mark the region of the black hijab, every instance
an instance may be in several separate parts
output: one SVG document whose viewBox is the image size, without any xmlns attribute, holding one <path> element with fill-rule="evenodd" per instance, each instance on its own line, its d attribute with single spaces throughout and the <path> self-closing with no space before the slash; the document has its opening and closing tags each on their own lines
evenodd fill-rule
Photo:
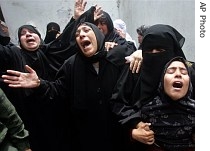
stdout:
<svg viewBox="0 0 210 151">
<path fill-rule="evenodd" d="M 95 34 L 97 41 L 98 48 L 96 54 L 90 57 L 88 57 L 84 56 L 82 52 L 77 45 L 79 52 L 74 56 L 69 59 L 71 59 L 75 57 L 72 74 L 73 72 L 73 80 L 72 80 L 74 84 L 70 85 L 73 87 L 74 94 L 73 98 L 74 102 L 76 108 L 86 108 L 87 106 L 85 99 L 86 101 L 86 94 L 87 90 L 85 85 L 87 76 L 86 75 L 86 70 L 92 66 L 92 63 L 99 62 L 107 62 L 111 63 L 117 67 L 118 68 L 120 68 L 125 65 L 125 56 L 130 55 L 126 53 L 129 52 L 128 48 L 125 46 L 119 46 L 121 45 L 114 47 L 112 51 L 107 52 L 104 46 L 104 42 L 105 38 L 103 34 L 99 29 L 98 27 L 93 24 L 88 22 L 83 22 L 85 23 L 80 23 L 86 25 L 92 28 L 92 29 Z"/>
<path fill-rule="evenodd" d="M 141 92 L 140 94 L 141 100 L 147 99 L 149 97 L 153 97 L 156 93 L 162 72 L 165 65 L 168 61 L 177 56 L 181 56 L 185 59 L 186 58 L 182 50 L 182 47 L 184 43 L 185 39 L 177 30 L 170 26 L 168 25 L 158 24 L 152 26 L 148 28 L 144 35 L 142 43 L 142 50 L 143 62 L 141 68 L 141 88 L 140 86 Z M 153 49 L 164 49 L 165 51 L 158 53 L 149 53 L 146 51 L 149 51 Z"/>
<path fill-rule="evenodd" d="M 46 36 L 45 37 L 44 41 L 46 44 L 51 42 L 56 39 L 57 34 L 60 32 L 60 27 L 57 23 L 53 22 L 51 22 L 47 24 Z"/>
<path fill-rule="evenodd" d="M 181 57 L 175 57 L 168 62 L 165 66 L 161 77 L 157 95 L 146 103 L 141 109 L 141 117 L 144 122 L 151 122 L 151 127 L 155 133 L 155 142 L 160 146 L 164 147 L 164 149 L 173 151 L 180 150 L 184 150 L 184 148 L 194 147 L 192 136 L 194 132 L 195 120 L 195 100 L 191 99 L 192 89 L 192 85 L 190 81 L 188 91 L 185 96 L 184 96 L 178 100 L 173 100 L 165 93 L 163 85 L 164 85 L 164 78 L 167 69 L 170 64 L 174 61 L 179 61 L 184 63 L 190 77 L 189 69 L 185 59 Z"/>
<path fill-rule="evenodd" d="M 107 26 L 108 32 L 105 36 L 105 41 L 108 42 L 113 42 L 117 43 L 121 45 L 126 43 L 126 39 L 121 37 L 114 29 L 113 21 L 112 20 L 110 16 L 107 12 L 103 11 L 103 15 L 97 20 L 96 19 L 95 24 L 98 24 L 100 22 L 105 23 Z"/>
<path fill-rule="evenodd" d="M 41 35 L 37 29 L 35 29 L 37 28 L 31 25 L 21 25 L 23 26 L 19 27 L 18 32 L 18 38 L 20 47 L 24 50 L 26 49 L 22 46 L 20 39 L 21 35 L 21 31 L 25 28 L 37 34 L 40 38 L 41 41 Z"/>
<path fill-rule="evenodd" d="M 73 78 L 72 80 L 73 84 L 71 85 L 74 93 L 73 92 L 73 97 L 74 107 L 77 108 L 87 108 L 86 95 L 87 89 L 85 84 L 87 83 L 86 80 L 87 80 L 86 71 L 89 66 L 92 66 L 92 63 L 98 62 L 99 61 L 106 57 L 107 52 L 104 47 L 104 38 L 105 38 L 101 31 L 98 28 L 98 27 L 93 24 L 88 22 L 84 22 L 84 23 L 79 24 L 76 29 L 81 25 L 84 24 L 92 28 L 92 29 L 95 34 L 97 41 L 97 51 L 94 55 L 90 57 L 86 57 L 82 52 L 77 43 L 78 53 L 72 57 L 71 58 L 75 57 L 73 64 L 74 64 L 72 68 Z"/>
<path fill-rule="evenodd" d="M 166 94 L 165 94 L 163 86 L 164 86 L 164 76 L 166 73 L 167 69 L 172 62 L 177 61 L 182 62 L 185 66 L 187 70 L 189 77 L 191 77 L 191 73 L 188 64 L 187 66 L 187 61 L 183 58 L 179 56 L 172 58 L 165 66 L 162 74 L 161 79 L 158 90 L 159 93 L 163 95 L 161 96 L 166 96 Z M 181 98 L 181 100 L 186 99 L 188 99 L 186 98 L 190 99 L 192 94 L 192 89 L 193 89 L 191 81 L 190 82 L 187 94 L 183 97 L 185 98 Z"/>
<path fill-rule="evenodd" d="M 92 29 L 95 34 L 97 40 L 97 44 L 98 48 L 96 53 L 93 56 L 89 57 L 84 56 L 84 55 L 81 51 L 79 48 L 80 51 L 79 51 L 85 60 L 86 60 L 91 63 L 93 63 L 98 62 L 101 58 L 105 58 L 105 57 L 107 53 L 107 52 L 104 48 L 104 36 L 100 30 L 99 31 L 98 27 L 93 24 L 88 22 L 86 22 L 79 24 L 78 27 L 83 24 L 84 24 L 92 28 Z M 78 43 L 77 46 L 79 49 Z"/>
<path fill-rule="evenodd" d="M 34 26 L 30 25 L 22 25 L 18 30 L 18 34 L 19 44 L 21 48 L 21 52 L 25 59 L 28 65 L 34 69 L 40 77 L 45 78 L 43 77 L 48 77 L 48 79 L 54 78 L 55 72 L 56 74 L 56 69 L 51 63 L 48 58 L 45 54 L 44 51 L 43 42 L 41 38 L 41 35 L 38 30 Z M 22 45 L 20 39 L 21 35 L 21 31 L 25 28 L 31 31 L 32 32 L 37 34 L 40 38 L 40 44 L 38 48 L 34 51 L 29 51 L 25 48 Z M 49 76 L 50 75 L 52 76 Z"/>
</svg>

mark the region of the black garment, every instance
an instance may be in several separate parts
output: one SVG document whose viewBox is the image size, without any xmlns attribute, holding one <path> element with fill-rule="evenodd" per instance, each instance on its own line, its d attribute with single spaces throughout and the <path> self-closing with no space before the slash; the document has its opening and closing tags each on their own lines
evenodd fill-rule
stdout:
<svg viewBox="0 0 210 151">
<path fill-rule="evenodd" d="M 108 32 L 105 36 L 105 41 L 108 42 L 115 42 L 119 44 L 120 45 L 126 45 L 131 49 L 134 51 L 136 51 L 137 50 L 135 45 L 134 44 L 134 43 L 126 41 L 126 39 L 121 37 L 118 33 L 117 34 L 114 28 L 113 22 L 110 16 L 107 12 L 103 11 L 103 15 L 102 18 L 106 20 L 105 23 L 106 23 L 108 28 Z"/>
<path fill-rule="evenodd" d="M 170 26 L 169 25 L 157 24 L 158 25 L 154 25 L 147 29 L 144 35 L 142 43 L 142 55 L 144 59 L 144 60 L 141 67 L 141 78 L 142 76 L 141 83 L 141 95 L 140 93 L 141 100 L 147 99 L 147 98 L 152 96 L 156 93 L 154 93 L 157 89 L 161 74 L 166 63 L 173 58 L 177 56 L 180 56 L 186 59 L 182 49 L 185 39 L 177 30 Z M 166 50 L 159 53 L 149 53 L 147 52 L 153 49 L 159 49 Z M 192 81 L 192 82 L 194 86 L 195 81 Z M 194 72 L 193 68 L 191 72 Z M 190 79 L 193 80 L 194 78 Z"/>
<path fill-rule="evenodd" d="M 191 147 L 196 147 L 193 140 L 193 136 L 195 132 L 195 100 L 191 100 L 192 87 L 191 82 L 189 87 L 188 92 L 184 97 L 180 99 L 175 101 L 170 98 L 164 91 L 163 84 L 163 79 L 167 69 L 170 64 L 174 61 L 179 61 L 184 63 L 189 72 L 189 70 L 185 60 L 179 57 L 177 57 L 168 62 L 165 67 L 162 75 L 160 84 L 157 95 L 146 102 L 142 106 L 140 110 L 140 115 L 142 121 L 151 123 L 151 128 L 155 134 L 155 142 L 162 148 L 169 151 L 177 151 L 177 150 L 181 151 Z"/>
<path fill-rule="evenodd" d="M 53 22 L 51 22 L 47 24 L 47 26 L 45 38 L 44 40 L 45 44 L 47 44 L 55 40 L 57 35 L 60 31 L 60 27 L 57 23 Z"/>
<path fill-rule="evenodd" d="M 114 42 L 118 44 L 119 45 L 125 45 L 134 51 L 138 50 L 136 48 L 136 47 L 133 42 L 129 42 L 125 40 L 127 39 L 121 37 L 115 30 L 114 27 L 113 22 L 110 16 L 107 12 L 103 11 L 103 13 L 102 17 L 95 21 L 95 24 L 98 24 L 98 22 L 102 22 L 106 24 L 108 29 L 108 33 L 105 36 L 105 42 Z M 95 14 L 90 14 L 93 15 Z"/>
<path fill-rule="evenodd" d="M 116 88 L 112 96 L 112 109 L 114 113 L 118 116 L 120 123 L 129 129 L 133 129 L 141 120 L 140 116 L 139 111 L 143 103 L 144 105 L 149 100 L 155 97 L 157 93 L 160 80 L 165 64 L 171 59 L 177 56 L 185 57 L 181 48 L 184 42 L 184 37 L 180 36 L 182 35 L 172 27 L 167 25 L 152 25 L 145 33 L 144 38 L 142 44 L 142 51 L 144 59 L 141 66 L 140 72 L 137 78 L 133 78 L 132 72 L 127 71 L 120 77 L 124 77 L 119 80 Z M 153 49 L 163 49 L 166 50 L 159 53 L 147 53 Z M 194 69 L 190 65 L 189 67 L 191 73 L 194 73 Z M 192 75 L 190 75 L 192 84 L 194 83 Z M 191 98 L 193 98 L 194 95 L 192 94 Z"/>
<path fill-rule="evenodd" d="M 115 115 L 111 113 L 109 99 L 120 75 L 123 70 L 124 66 L 129 66 L 125 64 L 125 56 L 127 56 L 126 52 L 129 52 L 127 46 L 117 46 L 107 53 L 104 47 L 104 36 L 97 27 L 90 23 L 86 22 L 86 24 L 92 28 L 96 36 L 98 43 L 98 50 L 93 57 L 87 58 L 80 52 L 79 52 L 67 60 L 60 69 L 57 75 L 57 79 L 54 83 L 43 80 L 41 80 L 41 86 L 36 90 L 40 93 L 44 93 L 44 95 L 53 99 L 59 97 L 65 98 L 68 102 L 70 114 L 69 123 L 70 123 L 69 128 L 70 133 L 68 141 L 69 146 L 69 150 L 82 151 L 90 150 L 97 151 L 95 150 L 105 151 L 126 150 L 124 139 L 124 131 L 116 119 Z M 97 73 L 92 64 L 99 61 L 99 73 Z M 130 55 L 132 52 L 130 49 Z"/>
<path fill-rule="evenodd" d="M 63 112 L 65 111 L 63 103 L 60 99 L 52 101 L 50 98 L 45 98 L 44 96 L 38 95 L 34 89 L 18 89 L 10 88 L 1 80 L 0 84 L 2 89 L 3 89 L 8 97 L 14 105 L 16 107 L 17 111 L 24 122 L 26 127 L 30 134 L 30 142 L 32 150 L 35 151 L 53 150 L 57 151 L 58 149 L 56 146 L 60 147 L 58 143 L 59 141 L 57 135 L 61 135 L 62 128 L 66 125 L 59 122 L 64 122 L 60 117 L 65 115 Z M 23 72 L 27 72 L 23 66 L 28 65 L 34 69 L 41 78 L 47 79 L 50 81 L 54 80 L 56 74 L 59 68 L 63 63 L 66 59 L 72 55 L 71 49 L 64 49 L 65 44 L 61 45 L 60 46 L 60 41 L 56 41 L 53 46 L 49 45 L 41 45 L 37 50 L 33 51 L 29 51 L 24 49 L 20 43 L 21 48 L 14 46 L 4 46 L 0 45 L 0 60 L 1 68 L 0 66 L 1 75 L 6 73 L 7 69 L 17 70 Z M 18 35 L 20 39 L 21 29 L 26 28 L 36 33 L 41 37 L 39 33 L 36 28 L 30 25 L 24 25 L 19 28 Z M 56 50 L 59 48 L 60 52 Z"/>
<path fill-rule="evenodd" d="M 10 100 L 12 102 L 23 121 L 24 121 L 26 129 L 30 132 L 29 140 L 30 139 L 31 148 L 35 151 L 41 151 L 43 148 L 43 151 L 52 147 L 52 151 L 55 143 L 56 145 L 56 138 L 54 138 L 56 134 L 51 133 L 56 130 L 53 117 L 55 117 L 54 108 L 54 103 L 49 103 L 49 99 L 43 98 L 37 95 L 34 90 L 30 89 L 18 89 L 10 88 L 5 84 L 1 81 L 0 85 L 2 89 L 3 89 Z M 21 49 L 15 46 L 11 47 L 4 47 L 0 44 L 0 55 L 1 57 L 0 62 L 1 66 L 0 68 L 1 74 L 5 74 L 7 69 L 11 69 L 26 72 L 24 68 L 26 64 L 30 66 L 37 71 L 40 77 L 46 78 L 50 80 L 54 79 L 56 71 L 48 65 L 50 64 L 46 58 L 45 54 L 39 49 L 35 51 L 31 52 Z"/>
<path fill-rule="evenodd" d="M 66 122 L 67 111 L 65 102 L 59 98 L 53 100 L 44 96 L 37 94 L 34 89 L 19 89 L 9 88 L 1 79 L 0 84 L 3 89 L 12 103 L 13 103 L 24 122 L 26 127 L 30 133 L 30 141 L 31 147 L 33 151 L 56 150 L 54 151 L 60 150 L 61 151 L 60 147 L 63 140 L 69 141 L 67 140 L 69 139 L 64 137 Z M 7 69 L 17 70 L 23 72 L 27 72 L 24 67 L 26 64 L 32 67 L 37 73 L 40 78 L 46 79 L 50 81 L 54 80 L 55 76 L 57 72 L 64 62 L 67 59 L 78 51 L 75 41 L 71 38 L 74 37 L 74 29 L 80 22 L 84 22 L 86 20 L 92 20 L 85 14 L 75 21 L 76 20 L 71 19 L 60 36 L 56 40 L 51 43 L 46 45 L 42 43 L 39 48 L 35 51 L 28 51 L 23 48 L 20 42 L 21 49 L 15 46 L 5 46 L 0 45 L 0 62 L 1 66 L 0 69 L 1 75 L 6 73 Z M 41 35 L 35 27 L 30 25 L 24 25 L 19 28 L 18 33 L 18 37 L 20 38 L 22 28 L 26 28 L 37 34 L 41 39 Z M 127 50 L 128 54 L 127 55 L 131 54 Z M 91 11 L 95 11 L 92 8 Z M 57 145 L 59 149 L 55 146 Z M 55 135 L 59 135 L 58 137 Z"/>
<path fill-rule="evenodd" d="M 9 44 L 10 40 L 9 32 L 8 31 L 8 26 L 7 28 L 6 24 L 2 25 L 1 22 L 4 22 L 0 20 L 0 44 L 5 46 L 5 45 Z"/>
</svg>

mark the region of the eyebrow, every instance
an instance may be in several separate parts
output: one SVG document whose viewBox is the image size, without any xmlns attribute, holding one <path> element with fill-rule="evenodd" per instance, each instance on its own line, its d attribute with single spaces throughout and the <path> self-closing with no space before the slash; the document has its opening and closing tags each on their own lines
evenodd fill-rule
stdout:
<svg viewBox="0 0 210 151">
<path fill-rule="evenodd" d="M 178 69 L 176 68 L 183 70 L 188 70 L 184 67 L 172 67 L 174 66 L 167 68 L 168 69 Z"/>
</svg>

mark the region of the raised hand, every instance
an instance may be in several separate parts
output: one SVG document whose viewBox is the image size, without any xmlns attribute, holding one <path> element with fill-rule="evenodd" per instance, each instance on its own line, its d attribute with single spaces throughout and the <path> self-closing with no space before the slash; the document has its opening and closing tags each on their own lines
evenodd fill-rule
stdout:
<svg viewBox="0 0 210 151">
<path fill-rule="evenodd" d="M 118 45 L 117 43 L 113 42 L 105 42 L 105 47 L 107 51 L 108 51 Z"/>
<path fill-rule="evenodd" d="M 126 61 L 126 63 L 130 63 L 130 70 L 132 70 L 132 73 L 136 73 L 134 72 L 138 73 L 140 69 L 142 60 L 143 60 L 142 54 L 142 50 L 137 50 L 129 56 L 125 57 Z"/>
<path fill-rule="evenodd" d="M 103 13 L 102 7 L 97 5 L 95 5 L 96 10 L 94 12 L 94 21 L 95 21 L 101 17 L 102 17 Z"/>
<path fill-rule="evenodd" d="M 87 2 L 86 0 L 75 0 L 74 11 L 74 19 L 77 19 L 84 13 Z"/>
<path fill-rule="evenodd" d="M 18 88 L 34 88 L 39 86 L 40 85 L 40 81 L 36 73 L 32 68 L 27 65 L 25 67 L 28 72 L 29 73 L 25 73 L 13 70 L 7 70 L 8 75 L 2 75 L 2 77 L 5 83 L 7 83 L 9 87 Z"/>
</svg>

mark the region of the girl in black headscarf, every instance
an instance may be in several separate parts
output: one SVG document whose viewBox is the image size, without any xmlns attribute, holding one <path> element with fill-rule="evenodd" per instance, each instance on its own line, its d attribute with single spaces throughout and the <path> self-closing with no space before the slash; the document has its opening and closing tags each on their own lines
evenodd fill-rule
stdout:
<svg viewBox="0 0 210 151">
<path fill-rule="evenodd" d="M 155 97 L 150 99 L 146 102 L 142 104 L 140 111 L 140 116 L 142 121 L 151 123 L 150 128 L 154 131 L 155 135 L 155 141 L 154 145 L 148 147 L 148 151 L 152 151 L 156 149 L 162 150 L 173 151 L 191 151 L 195 150 L 194 138 L 195 128 L 195 100 L 191 99 L 192 91 L 192 86 L 190 80 L 190 74 L 188 66 L 186 63 L 186 60 L 181 57 L 175 57 L 167 63 L 162 74 L 160 84 L 158 90 L 158 92 Z"/>
<path fill-rule="evenodd" d="M 159 82 L 165 65 L 169 60 L 177 56 L 185 58 L 182 48 L 185 39 L 178 31 L 169 25 L 158 24 L 150 27 L 145 33 L 142 44 L 142 50 L 143 60 L 138 78 L 133 80 L 131 77 L 133 77 L 132 73 L 127 72 L 121 77 L 125 77 L 121 79 L 112 96 L 113 112 L 117 114 L 121 123 L 131 130 L 131 136 L 133 131 L 134 130 L 138 130 L 138 125 L 141 121 L 139 113 L 141 106 L 149 100 L 157 95 Z M 141 139 L 140 141 L 146 144 L 150 144 L 153 143 L 151 130 L 148 134 L 151 139 Z M 194 74 L 194 70 L 191 66 L 191 62 L 188 62 L 190 73 Z M 192 84 L 194 83 L 192 74 L 191 75 Z M 192 99 L 194 92 L 191 96 Z"/>
</svg>

